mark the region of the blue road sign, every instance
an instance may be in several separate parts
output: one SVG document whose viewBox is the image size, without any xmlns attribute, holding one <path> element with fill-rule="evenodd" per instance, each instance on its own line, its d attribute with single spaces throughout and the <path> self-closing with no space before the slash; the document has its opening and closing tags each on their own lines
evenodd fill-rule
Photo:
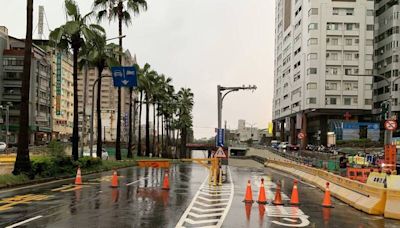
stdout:
<svg viewBox="0 0 400 228">
<path fill-rule="evenodd" d="M 136 87 L 137 85 L 137 80 L 136 69 L 133 67 L 113 67 L 111 68 L 114 85 L 116 87 Z"/>
<path fill-rule="evenodd" d="M 224 129 L 218 129 L 217 132 L 217 139 L 216 146 L 224 146 Z"/>
</svg>

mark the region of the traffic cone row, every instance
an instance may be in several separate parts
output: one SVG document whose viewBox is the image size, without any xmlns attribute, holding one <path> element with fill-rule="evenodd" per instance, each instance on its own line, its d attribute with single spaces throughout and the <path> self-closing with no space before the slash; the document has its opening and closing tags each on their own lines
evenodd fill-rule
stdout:
<svg viewBox="0 0 400 228">
<path fill-rule="evenodd" d="M 298 189 L 298 180 L 294 179 L 293 187 L 290 202 L 291 205 L 299 205 L 300 203 Z M 271 204 L 278 205 L 282 205 L 284 204 L 282 200 L 281 191 L 281 184 L 278 180 L 274 199 Z M 257 203 L 262 204 L 267 204 L 267 199 L 266 197 L 264 183 L 264 179 L 261 179 L 261 182 L 259 194 L 258 198 Z M 333 207 L 331 202 L 329 186 L 329 182 L 327 182 L 324 196 L 322 206 L 328 208 Z M 251 184 L 249 179 L 247 184 L 245 198 L 243 201 L 244 203 L 249 204 L 253 203 L 251 185 Z"/>
</svg>

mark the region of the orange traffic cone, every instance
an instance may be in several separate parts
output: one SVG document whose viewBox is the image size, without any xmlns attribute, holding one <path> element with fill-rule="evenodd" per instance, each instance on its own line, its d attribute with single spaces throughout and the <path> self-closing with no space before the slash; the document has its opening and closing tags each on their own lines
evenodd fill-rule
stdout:
<svg viewBox="0 0 400 228">
<path fill-rule="evenodd" d="M 80 167 L 78 167 L 77 173 L 75 181 L 75 185 L 82 185 L 82 180 Z"/>
<path fill-rule="evenodd" d="M 261 185 L 260 188 L 259 195 L 257 203 L 262 204 L 267 204 L 267 201 L 265 193 L 264 183 L 264 179 L 262 177 L 261 181 Z"/>
<path fill-rule="evenodd" d="M 324 198 L 322 204 L 323 207 L 327 207 L 329 208 L 333 207 L 331 203 L 331 200 L 329 186 L 329 182 L 326 183 L 326 188 Z"/>
<path fill-rule="evenodd" d="M 115 169 L 113 173 L 111 187 L 115 188 L 118 187 L 119 183 L 118 185 L 118 176 L 116 171 Z"/>
<path fill-rule="evenodd" d="M 278 180 L 276 191 L 275 198 L 273 202 L 271 202 L 275 205 L 283 205 L 281 194 L 281 185 L 279 181 Z"/>
<path fill-rule="evenodd" d="M 168 171 L 166 171 L 165 174 L 163 183 L 162 190 L 168 190 L 170 189 L 169 184 L 169 180 Z"/>
<path fill-rule="evenodd" d="M 298 205 L 299 203 L 298 189 L 297 184 L 297 180 L 295 179 L 294 181 L 292 193 L 291 197 L 290 204 L 294 205 Z"/>
<path fill-rule="evenodd" d="M 252 192 L 251 187 L 250 180 L 248 180 L 248 184 L 247 185 L 245 198 L 243 202 L 245 202 L 247 204 L 252 204 L 254 202 L 252 198 Z"/>
</svg>

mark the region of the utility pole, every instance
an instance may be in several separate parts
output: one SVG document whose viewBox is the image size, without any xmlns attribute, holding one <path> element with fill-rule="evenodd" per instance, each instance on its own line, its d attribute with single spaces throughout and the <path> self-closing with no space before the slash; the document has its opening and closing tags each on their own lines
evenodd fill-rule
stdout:
<svg viewBox="0 0 400 228">
<path fill-rule="evenodd" d="M 244 85 L 240 87 L 223 87 L 219 85 L 217 85 L 217 101 L 218 105 L 217 109 L 218 115 L 218 129 L 221 129 L 222 121 L 222 115 L 223 101 L 226 96 L 227 95 L 232 92 L 235 92 L 241 90 L 251 90 L 253 91 L 257 89 L 257 88 L 255 85 L 251 86 L 246 86 Z M 227 91 L 223 94 L 222 95 L 222 91 Z"/>
</svg>

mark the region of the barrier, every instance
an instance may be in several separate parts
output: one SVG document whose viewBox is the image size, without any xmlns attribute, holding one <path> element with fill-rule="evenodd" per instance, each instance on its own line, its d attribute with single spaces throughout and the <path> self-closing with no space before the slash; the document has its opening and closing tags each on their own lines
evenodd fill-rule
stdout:
<svg viewBox="0 0 400 228">
<path fill-rule="evenodd" d="M 170 163 L 169 160 L 163 160 L 159 159 L 161 160 L 138 160 L 138 166 L 140 167 L 144 167 L 161 168 L 168 168 L 170 167 Z"/>
<path fill-rule="evenodd" d="M 387 189 L 386 196 L 386 203 L 384 213 L 384 217 L 388 218 L 399 219 L 400 219 L 400 190 L 397 190 Z"/>
<path fill-rule="evenodd" d="M 326 181 L 332 182 L 331 189 L 332 195 L 347 203 L 352 206 L 369 214 L 380 215 L 384 214 L 386 199 L 386 189 L 374 186 L 370 186 L 364 183 L 348 179 L 326 171 L 298 164 L 279 161 L 270 161 L 265 164 L 270 167 L 279 169 L 284 171 L 293 169 L 299 171 L 295 172 L 293 171 L 290 173 L 297 174 L 300 178 L 317 185 L 320 189 L 324 190 L 326 185 Z"/>
<path fill-rule="evenodd" d="M 0 156 L 0 163 L 14 163 L 16 160 L 16 156 L 10 156 L 6 155 L 4 156 Z"/>
<path fill-rule="evenodd" d="M 347 177 L 352 180 L 356 180 L 361 182 L 366 183 L 368 178 L 371 171 L 371 169 L 367 168 L 349 168 L 351 167 L 347 168 Z"/>
<path fill-rule="evenodd" d="M 367 183 L 367 184 L 372 186 L 384 188 L 384 183 L 387 175 L 385 174 L 387 173 L 371 172 L 368 178 Z"/>
</svg>

